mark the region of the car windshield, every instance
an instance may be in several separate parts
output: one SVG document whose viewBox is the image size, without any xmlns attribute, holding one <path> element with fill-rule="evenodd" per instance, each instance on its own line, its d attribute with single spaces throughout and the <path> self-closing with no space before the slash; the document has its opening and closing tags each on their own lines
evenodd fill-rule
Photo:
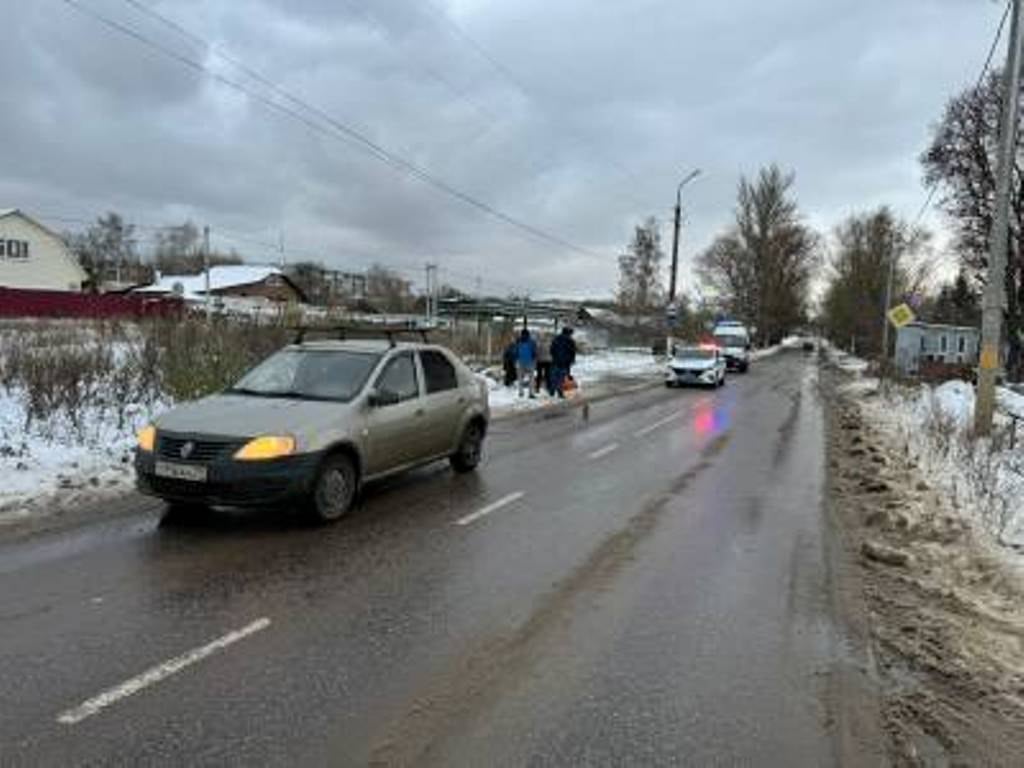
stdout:
<svg viewBox="0 0 1024 768">
<path fill-rule="evenodd" d="M 349 401 L 361 390 L 380 358 L 378 354 L 345 350 L 320 350 L 286 349 L 273 355 L 245 375 L 229 392 L 256 396 L 343 401 Z"/>
<path fill-rule="evenodd" d="M 716 334 L 715 339 L 718 344 L 723 347 L 729 347 L 733 348 L 738 347 L 745 347 L 747 342 L 746 338 L 744 336 L 732 334 Z"/>
<path fill-rule="evenodd" d="M 676 357 L 682 359 L 690 359 L 709 360 L 715 358 L 715 350 L 711 349 L 695 347 L 680 348 L 676 352 Z"/>
</svg>

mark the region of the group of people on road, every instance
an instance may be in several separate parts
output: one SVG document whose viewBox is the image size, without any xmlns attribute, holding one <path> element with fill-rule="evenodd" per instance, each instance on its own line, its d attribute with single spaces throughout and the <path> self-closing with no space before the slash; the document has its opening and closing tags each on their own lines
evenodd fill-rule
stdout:
<svg viewBox="0 0 1024 768">
<path fill-rule="evenodd" d="M 503 358 L 506 386 L 517 384 L 520 398 L 527 392 L 530 398 L 535 398 L 538 392 L 545 390 L 549 396 L 565 397 L 568 389 L 574 385 L 571 369 L 575 362 L 577 350 L 572 328 L 566 327 L 548 344 L 543 338 L 539 341 L 532 336 L 529 330 L 524 328 L 520 333 L 505 349 Z"/>
</svg>

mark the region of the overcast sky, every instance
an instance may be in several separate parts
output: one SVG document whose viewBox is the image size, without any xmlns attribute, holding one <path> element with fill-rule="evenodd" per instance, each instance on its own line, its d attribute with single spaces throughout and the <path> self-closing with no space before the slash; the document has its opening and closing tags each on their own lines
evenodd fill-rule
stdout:
<svg viewBox="0 0 1024 768">
<path fill-rule="evenodd" d="M 850 212 L 886 203 L 910 219 L 924 200 L 918 157 L 948 96 L 975 80 L 1002 13 L 1002 0 L 295 0 L 138 0 L 213 44 L 211 48 L 165 27 L 124 0 L 74 0 L 167 48 L 294 110 L 300 109 L 217 55 L 225 53 L 462 193 L 581 249 L 573 250 L 533 237 L 381 162 L 328 128 L 313 129 L 88 17 L 63 0 L 2 0 L 5 32 L 1 53 L 0 207 L 19 207 L 62 229 L 113 208 L 146 226 L 191 219 L 211 226 L 217 247 L 236 247 L 250 261 L 267 261 L 282 232 L 288 259 L 315 258 L 342 269 L 383 262 L 419 278 L 426 260 L 439 262 L 444 280 L 472 289 L 477 276 L 491 293 L 527 288 L 535 295 L 610 295 L 616 282 L 616 256 L 641 218 L 657 214 L 669 252 L 675 184 L 694 166 L 705 173 L 685 191 L 684 284 L 689 286 L 691 258 L 730 222 L 737 179 L 772 161 L 797 173 L 797 196 L 810 222 L 825 231 Z"/>
</svg>

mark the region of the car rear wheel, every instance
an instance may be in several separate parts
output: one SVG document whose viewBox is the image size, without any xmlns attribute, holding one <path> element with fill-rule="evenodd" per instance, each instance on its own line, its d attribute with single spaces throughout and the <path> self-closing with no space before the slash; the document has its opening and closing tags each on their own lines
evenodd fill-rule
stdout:
<svg viewBox="0 0 1024 768">
<path fill-rule="evenodd" d="M 332 454 L 325 458 L 319 470 L 308 505 L 311 516 L 319 522 L 334 522 L 349 512 L 354 503 L 358 486 L 358 474 L 354 463 L 351 458 L 343 454 Z"/>
<path fill-rule="evenodd" d="M 484 433 L 480 423 L 471 423 L 466 429 L 456 451 L 450 458 L 451 465 L 457 473 L 467 473 L 476 469 L 482 457 Z"/>
</svg>

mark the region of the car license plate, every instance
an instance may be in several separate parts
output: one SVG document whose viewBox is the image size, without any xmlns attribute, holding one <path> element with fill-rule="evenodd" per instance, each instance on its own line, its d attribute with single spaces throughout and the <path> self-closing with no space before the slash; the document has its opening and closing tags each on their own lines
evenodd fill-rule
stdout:
<svg viewBox="0 0 1024 768">
<path fill-rule="evenodd" d="M 199 465 L 192 465 L 158 461 L 155 466 L 155 474 L 159 477 L 201 483 L 207 482 L 207 467 Z"/>
</svg>

